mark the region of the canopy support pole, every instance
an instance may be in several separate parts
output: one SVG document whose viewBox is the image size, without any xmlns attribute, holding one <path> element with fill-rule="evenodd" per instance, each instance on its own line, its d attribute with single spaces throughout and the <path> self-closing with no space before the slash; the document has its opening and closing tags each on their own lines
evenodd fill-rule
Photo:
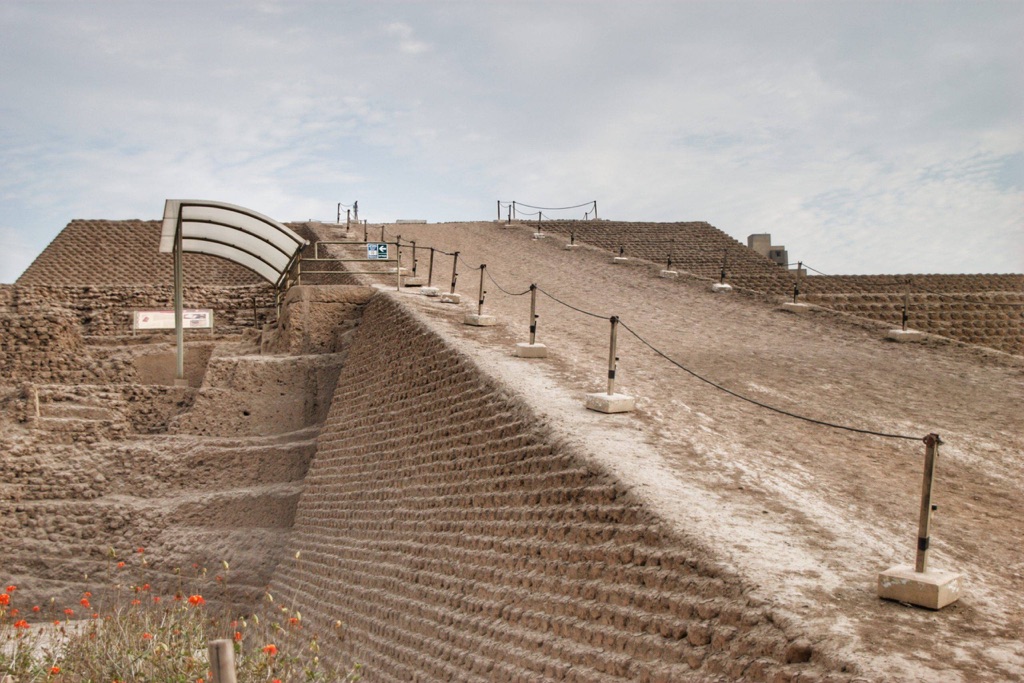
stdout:
<svg viewBox="0 0 1024 683">
<path fill-rule="evenodd" d="M 184 344 L 183 321 L 183 260 L 182 237 L 182 217 L 179 209 L 175 234 L 174 255 L 174 296 L 176 343 L 176 364 L 175 385 L 185 385 L 184 370 Z"/>
</svg>

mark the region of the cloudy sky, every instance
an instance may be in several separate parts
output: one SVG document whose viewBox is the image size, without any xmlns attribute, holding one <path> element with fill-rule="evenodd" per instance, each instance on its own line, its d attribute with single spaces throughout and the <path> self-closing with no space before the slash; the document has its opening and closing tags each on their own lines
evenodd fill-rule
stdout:
<svg viewBox="0 0 1024 683">
<path fill-rule="evenodd" d="M 705 220 L 744 242 L 749 233 L 769 232 L 792 256 L 829 273 L 1023 272 L 1024 252 L 1024 2 L 671 2 L 615 1 L 317 2 L 43 1 L 1 0 L 0 16 L 0 282 L 12 282 L 71 218 L 159 218 L 165 198 L 209 198 L 244 205 L 283 220 L 334 219 L 338 202 L 358 202 L 365 219 L 479 220 L 495 218 L 497 200 L 557 207 L 597 200 L 601 217 L 622 220 Z M 550 215 L 582 218 L 582 209 Z"/>
</svg>

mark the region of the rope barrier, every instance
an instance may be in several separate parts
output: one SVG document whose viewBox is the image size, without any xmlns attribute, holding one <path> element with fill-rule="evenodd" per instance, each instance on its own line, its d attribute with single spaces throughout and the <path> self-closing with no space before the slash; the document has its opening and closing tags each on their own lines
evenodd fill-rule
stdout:
<svg viewBox="0 0 1024 683">
<path fill-rule="evenodd" d="M 531 288 L 527 288 L 525 291 L 517 293 L 511 292 L 502 287 L 494 278 L 491 274 L 489 270 L 485 271 L 485 272 L 489 280 L 502 292 L 508 295 L 513 297 L 522 296 L 531 292 Z"/>
<path fill-rule="evenodd" d="M 604 320 L 608 320 L 610 316 L 601 315 L 579 308 L 559 299 L 538 286 L 536 290 L 558 303 L 578 312 L 592 317 Z"/>
<path fill-rule="evenodd" d="M 922 437 L 888 433 L 853 427 L 811 418 L 766 404 L 733 391 L 704 377 L 689 369 L 654 346 L 619 319 L 620 324 L 638 340 L 655 353 L 697 379 L 727 394 L 773 412 L 821 426 L 886 438 L 921 441 Z"/>
<path fill-rule="evenodd" d="M 884 438 L 915 441 L 921 441 L 922 437 L 891 433 L 849 426 L 809 417 L 770 405 L 736 392 L 700 375 L 669 356 L 647 340 L 616 316 L 611 317 L 595 313 L 570 304 L 538 286 L 534 286 L 536 290 L 557 303 L 579 313 L 602 320 L 610 320 L 614 317 L 622 327 L 653 352 L 671 364 L 704 383 L 722 392 L 756 406 L 781 415 L 823 427 Z M 522 292 L 512 292 L 502 287 L 492 275 L 484 269 L 488 278 L 499 290 L 510 296 L 522 296 L 531 292 L 531 287 Z M 480 266 L 473 267 L 457 252 L 450 254 L 439 249 L 434 249 L 442 253 L 455 256 L 455 266 L 461 258 L 464 266 L 477 270 Z"/>
<path fill-rule="evenodd" d="M 519 202 L 515 202 L 516 207 L 522 206 L 528 208 L 542 210 L 565 210 L 590 206 L 596 202 L 590 201 L 585 203 L 577 205 L 564 207 L 544 207 L 534 206 Z"/>
</svg>

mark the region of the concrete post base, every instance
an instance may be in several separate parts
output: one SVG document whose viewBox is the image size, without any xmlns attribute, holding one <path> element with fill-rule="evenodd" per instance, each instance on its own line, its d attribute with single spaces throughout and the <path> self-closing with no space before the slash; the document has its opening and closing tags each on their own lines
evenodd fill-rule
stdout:
<svg viewBox="0 0 1024 683">
<path fill-rule="evenodd" d="M 188 387 L 189 383 L 187 379 L 181 378 L 183 379 L 175 378 L 174 381 L 174 387 Z"/>
<path fill-rule="evenodd" d="M 403 286 L 408 287 L 422 287 L 424 283 L 424 279 L 420 277 L 408 277 L 403 279 Z"/>
<path fill-rule="evenodd" d="M 464 324 L 476 326 L 493 326 L 496 324 L 496 320 L 494 316 L 483 314 L 467 313 L 464 318 Z"/>
<path fill-rule="evenodd" d="M 586 394 L 585 399 L 585 408 L 604 413 L 620 413 L 633 411 L 635 407 L 635 401 L 634 397 L 622 394 L 608 394 L 604 392 Z"/>
<path fill-rule="evenodd" d="M 543 239 L 547 237 L 547 235 L 543 233 L 534 233 L 533 235 L 533 239 Z"/>
<path fill-rule="evenodd" d="M 622 264 L 628 262 L 628 257 L 620 256 L 615 256 L 617 257 L 613 257 L 612 262 L 614 264 Z"/>
<path fill-rule="evenodd" d="M 924 335 L 921 331 L 914 330 L 893 329 L 888 331 L 886 338 L 899 342 L 909 342 L 920 341 L 924 339 Z"/>
<path fill-rule="evenodd" d="M 578 248 L 580 246 L 576 244 L 567 244 L 564 246 L 564 250 L 568 250 L 570 251 Z"/>
<path fill-rule="evenodd" d="M 668 279 L 677 279 L 679 275 L 678 271 L 672 270 L 661 270 L 660 273 L 660 277 Z"/>
<path fill-rule="evenodd" d="M 542 358 L 547 357 L 547 348 L 544 344 L 540 343 L 531 344 L 526 342 L 516 343 L 515 356 L 523 358 Z"/>
<path fill-rule="evenodd" d="M 436 287 L 423 287 L 420 289 L 420 293 L 425 296 L 432 297 L 438 297 L 440 294 L 440 290 Z"/>
<path fill-rule="evenodd" d="M 914 566 L 904 565 L 891 568 L 879 574 L 877 589 L 880 598 L 892 600 L 937 610 L 960 599 L 962 586 L 962 575 L 955 572 L 939 570 L 930 570 L 920 573 L 914 571 Z"/>
<path fill-rule="evenodd" d="M 810 308 L 809 304 L 800 303 L 786 302 L 782 304 L 781 309 L 792 313 L 801 314 L 806 313 Z"/>
<path fill-rule="evenodd" d="M 459 304 L 461 301 L 461 295 L 457 293 L 449 293 L 448 292 L 440 294 L 440 303 L 446 303 Z"/>
<path fill-rule="evenodd" d="M 732 291 L 732 286 L 726 283 L 714 283 L 711 288 L 712 292 L 717 293 L 727 293 Z"/>
</svg>

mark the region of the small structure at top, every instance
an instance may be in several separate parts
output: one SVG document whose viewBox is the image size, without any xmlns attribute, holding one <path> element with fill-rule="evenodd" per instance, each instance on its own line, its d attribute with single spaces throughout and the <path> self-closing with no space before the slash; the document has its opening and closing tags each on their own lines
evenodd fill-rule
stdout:
<svg viewBox="0 0 1024 683">
<path fill-rule="evenodd" d="M 788 253 L 784 246 L 771 244 L 771 235 L 768 233 L 752 234 L 748 236 L 747 246 L 762 255 L 768 258 L 777 264 L 784 267 L 788 267 Z"/>
</svg>

